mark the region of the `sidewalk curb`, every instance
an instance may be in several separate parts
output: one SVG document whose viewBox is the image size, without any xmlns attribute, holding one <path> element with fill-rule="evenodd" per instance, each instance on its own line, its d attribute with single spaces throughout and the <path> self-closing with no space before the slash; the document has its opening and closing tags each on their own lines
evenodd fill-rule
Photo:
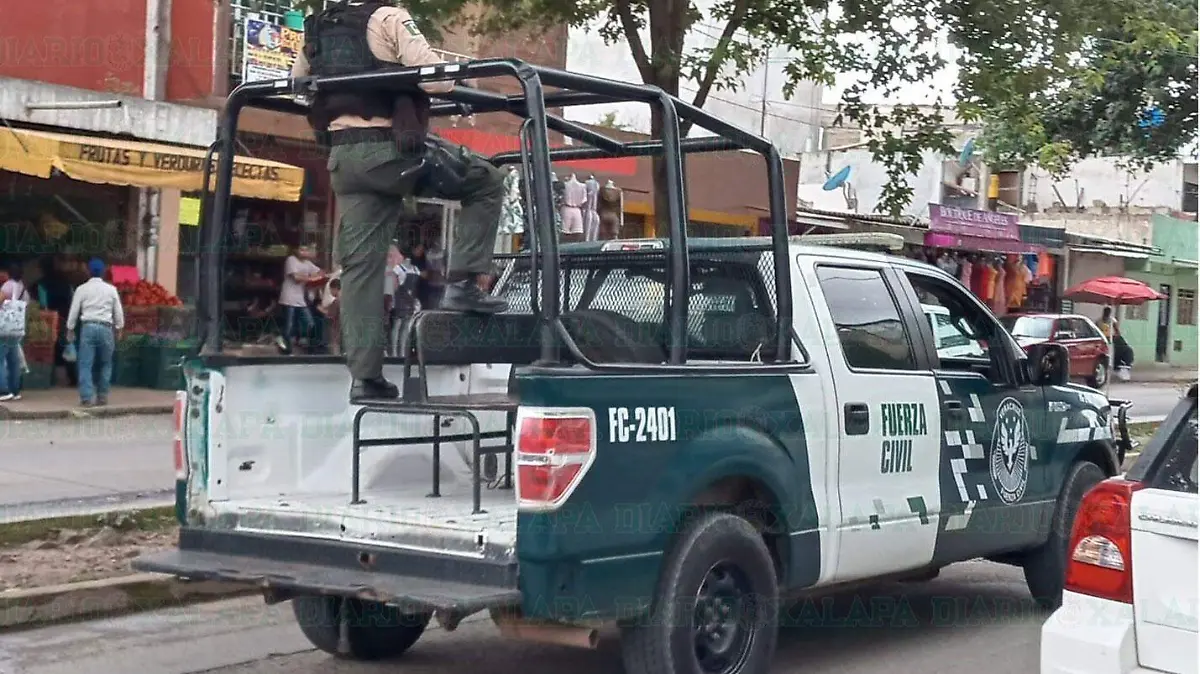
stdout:
<svg viewBox="0 0 1200 674">
<path fill-rule="evenodd" d="M 15 410 L 0 404 L 0 419 L 7 420 L 34 420 L 84 418 L 106 418 L 128 416 L 160 415 L 173 413 L 173 405 L 113 406 L 71 409 L 35 410 Z"/>
<path fill-rule="evenodd" d="M 0 592 L 0 632 L 38 627 L 61 622 L 87 620 L 212 601 L 258 593 L 259 589 L 252 585 L 227 583 L 216 581 L 190 581 L 163 574 L 140 573 L 135 575 L 37 588 Z"/>
</svg>

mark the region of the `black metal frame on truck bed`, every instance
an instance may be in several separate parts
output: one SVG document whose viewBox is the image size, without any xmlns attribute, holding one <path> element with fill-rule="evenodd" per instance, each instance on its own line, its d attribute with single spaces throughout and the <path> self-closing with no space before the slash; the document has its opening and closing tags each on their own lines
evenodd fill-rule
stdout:
<svg viewBox="0 0 1200 674">
<path fill-rule="evenodd" d="M 571 362 L 595 369 L 630 372 L 686 368 L 690 267 L 687 237 L 687 194 L 683 153 L 752 150 L 762 155 L 766 163 L 772 233 L 769 247 L 747 242 L 747 246 L 773 251 L 775 311 L 774 343 L 759 363 L 706 363 L 697 369 L 792 368 L 792 306 L 786 205 L 782 159 L 770 141 L 743 131 L 654 87 L 567 72 L 504 58 L 418 67 L 401 67 L 367 74 L 247 83 L 239 86 L 228 96 L 217 139 L 208 152 L 218 154 L 215 193 L 209 209 L 207 193 L 202 201 L 202 246 L 199 271 L 199 326 L 202 332 L 200 360 L 210 363 L 222 362 L 222 284 L 238 119 L 243 108 L 249 106 L 302 114 L 309 111 L 293 97 L 324 92 L 376 90 L 433 81 L 516 78 L 523 93 L 511 96 L 460 86 L 434 99 L 432 117 L 504 111 L 523 118 L 519 151 L 496 154 L 490 160 L 497 165 L 520 164 L 522 190 L 530 225 L 531 305 L 535 316 L 511 317 L 536 335 L 536 355 L 518 346 L 521 356 L 504 362 L 548 366 Z M 562 320 L 561 284 L 538 279 L 560 279 L 559 248 L 554 224 L 551 161 L 659 155 L 666 161 L 668 238 L 665 243 L 666 289 L 663 300 L 667 331 L 665 362 L 600 363 L 587 359 Z M 444 442 L 467 440 L 472 444 L 474 513 L 480 513 L 481 460 L 505 454 L 504 487 L 512 488 L 513 424 L 518 403 L 509 395 L 428 396 L 426 370 L 448 346 L 426 333 L 455 320 L 451 332 L 463 336 L 478 319 L 424 310 L 409 321 L 404 330 L 404 394 L 401 400 L 359 400 L 353 423 L 352 504 L 363 502 L 360 490 L 360 451 L 369 446 L 431 444 L 433 448 L 433 498 L 439 495 L 440 449 Z M 592 129 L 548 113 L 547 108 L 638 101 L 657 107 L 664 121 L 662 139 L 620 142 Z M 412 438 L 361 438 L 361 421 L 367 413 L 433 416 L 432 436 Z M 471 343 L 464 354 L 461 344 L 448 347 L 470 362 L 494 362 L 497 350 Z M 479 412 L 505 412 L 508 424 L 503 432 L 480 432 Z M 441 436 L 442 417 L 463 418 L 473 430 L 469 435 Z M 549 129 L 591 146 L 584 148 L 549 149 Z M 716 135 L 680 140 L 680 117 Z M 483 446 L 487 439 L 504 440 L 500 445 Z M 205 167 L 205 187 L 209 185 L 210 160 Z M 561 358 L 564 345 L 571 356 L 568 362 Z M 651 254 L 665 255 L 660 245 Z M 418 370 L 415 381 L 411 374 L 414 363 Z"/>
<path fill-rule="evenodd" d="M 537 276 L 546 279 L 559 278 L 559 252 L 552 214 L 551 162 L 595 158 L 663 155 L 668 183 L 667 289 L 664 315 L 667 319 L 667 359 L 665 365 L 639 364 L 639 368 L 685 365 L 689 278 L 685 171 L 681 154 L 749 149 L 762 155 L 766 161 L 775 270 L 776 325 L 773 361 L 787 363 L 792 346 L 792 311 L 786 204 L 781 156 L 771 142 L 740 129 L 655 87 L 578 74 L 509 59 L 491 59 L 435 66 L 399 68 L 365 74 L 258 82 L 239 85 L 229 96 L 222 115 L 218 139 L 209 151 L 218 153 L 215 194 L 202 219 L 198 309 L 202 338 L 201 356 L 215 356 L 221 352 L 222 292 L 225 230 L 230 219 L 232 181 L 238 118 L 246 106 L 303 114 L 308 109 L 290 97 L 301 94 L 387 88 L 431 81 L 516 78 L 523 93 L 510 96 L 460 86 L 436 98 L 430 114 L 442 117 L 470 113 L 507 112 L 525 119 L 520 133 L 521 151 L 501 153 L 491 158 L 495 164 L 520 164 L 533 235 L 530 248 Z M 618 102 L 642 102 L 658 108 L 664 120 L 662 139 L 620 142 L 592 129 L 547 113 L 547 109 Z M 578 357 L 578 349 L 558 318 L 561 306 L 559 283 L 533 283 L 540 315 L 540 364 L 558 364 L 563 344 Z M 557 131 L 591 147 L 549 149 L 548 130 Z M 679 139 L 680 117 L 716 136 Z"/>
</svg>

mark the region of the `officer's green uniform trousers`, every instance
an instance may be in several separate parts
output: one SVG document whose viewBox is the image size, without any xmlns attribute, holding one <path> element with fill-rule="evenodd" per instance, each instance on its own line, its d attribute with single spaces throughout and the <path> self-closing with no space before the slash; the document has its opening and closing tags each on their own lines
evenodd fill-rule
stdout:
<svg viewBox="0 0 1200 674">
<path fill-rule="evenodd" d="M 335 251 L 341 268 L 341 317 L 342 343 L 350 373 L 354 379 L 371 379 L 382 376 L 384 351 L 387 340 L 383 290 L 387 250 L 394 237 L 404 209 L 403 200 L 407 196 L 430 197 L 461 201 L 462 205 L 449 254 L 448 278 L 490 273 L 503 198 L 503 173 L 481 156 L 468 152 L 464 177 L 457 189 L 449 190 L 436 181 L 402 175 L 422 160 L 420 155 L 401 153 L 393 140 L 367 141 L 332 146 L 328 166 L 340 216 L 340 226 Z M 457 152 L 456 145 L 435 139 Z"/>
</svg>

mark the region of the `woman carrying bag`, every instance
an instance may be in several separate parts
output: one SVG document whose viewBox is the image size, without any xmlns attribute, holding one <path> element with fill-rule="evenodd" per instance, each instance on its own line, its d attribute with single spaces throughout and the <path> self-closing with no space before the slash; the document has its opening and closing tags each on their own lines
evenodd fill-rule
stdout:
<svg viewBox="0 0 1200 674">
<path fill-rule="evenodd" d="M 18 267 L 11 270 L 9 279 L 0 288 L 0 401 L 21 400 L 22 373 L 25 368 L 24 357 L 21 343 L 26 333 L 26 313 L 28 301 L 28 293 L 21 279 L 21 271 Z"/>
</svg>

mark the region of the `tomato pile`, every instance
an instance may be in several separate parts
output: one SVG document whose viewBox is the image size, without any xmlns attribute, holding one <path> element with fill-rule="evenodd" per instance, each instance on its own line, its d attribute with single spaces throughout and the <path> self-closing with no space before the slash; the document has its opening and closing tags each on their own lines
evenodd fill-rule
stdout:
<svg viewBox="0 0 1200 674">
<path fill-rule="evenodd" d="M 122 303 L 123 307 L 148 306 L 181 306 L 182 302 L 159 284 L 142 280 L 135 283 L 124 282 L 116 284 Z"/>
</svg>

